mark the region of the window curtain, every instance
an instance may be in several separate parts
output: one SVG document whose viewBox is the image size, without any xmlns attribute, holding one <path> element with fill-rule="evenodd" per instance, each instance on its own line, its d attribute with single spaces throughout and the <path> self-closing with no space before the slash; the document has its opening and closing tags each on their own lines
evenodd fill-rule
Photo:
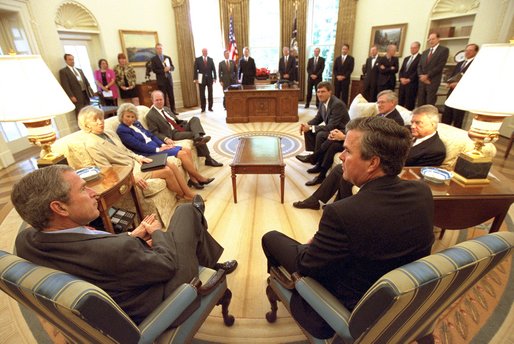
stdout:
<svg viewBox="0 0 514 344">
<path fill-rule="evenodd" d="M 276 68 L 278 69 L 278 61 L 282 54 L 282 48 L 285 46 L 289 47 L 290 45 L 295 15 L 295 3 L 297 7 L 296 17 L 297 15 L 297 30 L 298 54 L 298 78 L 300 91 L 299 100 L 304 100 L 306 73 L 306 38 L 307 16 L 307 10 L 308 0 L 280 0 L 281 41 L 281 45 L 279 51 L 280 56 L 277 57 L 277 64 Z"/>
<path fill-rule="evenodd" d="M 189 0 L 172 0 L 172 6 L 174 10 L 178 52 L 178 62 L 180 70 L 180 75 L 182 98 L 184 107 L 193 107 L 198 105 L 196 85 L 193 81 L 194 79 L 194 45 L 191 22 Z"/>
<path fill-rule="evenodd" d="M 339 2 L 338 21 L 337 25 L 336 38 L 334 48 L 334 59 L 341 55 L 342 44 L 346 43 L 350 45 L 350 55 L 354 56 L 352 52 L 353 46 L 356 17 L 357 0 L 340 0 Z"/>
<path fill-rule="evenodd" d="M 226 49 L 229 45 L 228 37 L 230 15 L 232 12 L 234 24 L 234 30 L 239 56 L 243 56 L 243 48 L 249 44 L 249 0 L 219 0 L 221 30 L 223 35 L 222 39 Z M 251 54 L 251 46 L 250 49 Z"/>
</svg>

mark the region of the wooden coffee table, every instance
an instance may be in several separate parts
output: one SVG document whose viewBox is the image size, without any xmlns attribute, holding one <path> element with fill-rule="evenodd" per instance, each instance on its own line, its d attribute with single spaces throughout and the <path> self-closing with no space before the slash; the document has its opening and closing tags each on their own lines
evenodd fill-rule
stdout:
<svg viewBox="0 0 514 344">
<path fill-rule="evenodd" d="M 233 161 L 230 165 L 231 169 L 232 184 L 233 188 L 234 203 L 237 203 L 237 197 L 236 174 L 280 174 L 281 203 L 284 203 L 285 164 L 283 161 L 281 145 L 281 140 L 279 137 L 265 136 L 251 136 L 240 138 Z"/>
</svg>

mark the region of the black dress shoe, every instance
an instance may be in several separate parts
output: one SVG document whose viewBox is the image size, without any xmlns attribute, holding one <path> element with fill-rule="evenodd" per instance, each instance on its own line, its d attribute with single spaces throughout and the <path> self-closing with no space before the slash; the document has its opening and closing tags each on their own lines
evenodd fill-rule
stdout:
<svg viewBox="0 0 514 344">
<path fill-rule="evenodd" d="M 225 273 L 228 274 L 232 273 L 237 267 L 238 266 L 238 262 L 235 260 L 231 260 L 221 263 L 217 263 L 214 265 L 214 269 L 216 270 L 220 270 L 221 269 L 225 270 Z"/>
<path fill-rule="evenodd" d="M 196 194 L 191 202 L 194 207 L 196 208 L 203 214 L 205 210 L 205 204 L 203 199 L 200 194 Z"/>
<path fill-rule="evenodd" d="M 207 159 L 205 160 L 205 164 L 206 166 L 219 167 L 223 166 L 223 164 L 218 162 L 215 160 L 211 158 L 212 159 Z"/>
<path fill-rule="evenodd" d="M 325 178 L 326 177 L 319 176 L 318 174 L 318 176 L 311 180 L 306 182 L 305 185 L 308 186 L 312 186 L 317 185 L 322 183 Z"/>
<path fill-rule="evenodd" d="M 316 201 L 314 204 L 314 202 L 310 202 L 306 200 L 302 201 L 298 201 L 293 203 L 293 207 L 301 209 L 308 209 L 319 210 L 320 207 L 319 202 Z"/>
<path fill-rule="evenodd" d="M 195 182 L 190 179 L 189 179 L 187 183 L 188 186 L 190 187 L 194 187 L 194 188 L 199 190 L 204 189 L 204 186 L 197 182 Z"/>
<path fill-rule="evenodd" d="M 209 136 L 199 136 L 193 140 L 195 146 L 204 145 L 210 141 L 211 139 L 211 137 Z"/>
<path fill-rule="evenodd" d="M 304 163 L 312 163 L 312 154 L 308 154 L 310 155 L 296 155 L 295 157 L 300 161 Z"/>
<path fill-rule="evenodd" d="M 321 170 L 321 166 L 317 165 L 315 165 L 315 166 L 307 170 L 307 173 L 320 173 L 322 169 Z"/>
<path fill-rule="evenodd" d="M 201 109 L 201 113 L 204 113 L 205 111 L 205 109 Z"/>
<path fill-rule="evenodd" d="M 213 109 L 211 108 L 209 108 L 208 111 L 213 112 Z"/>
<path fill-rule="evenodd" d="M 208 178 L 207 180 L 202 182 L 200 180 L 199 184 L 203 186 L 203 185 L 207 185 L 211 183 L 211 182 L 215 180 L 215 178 Z"/>
<path fill-rule="evenodd" d="M 309 104 L 305 104 L 304 108 L 308 108 L 311 106 Z"/>
</svg>

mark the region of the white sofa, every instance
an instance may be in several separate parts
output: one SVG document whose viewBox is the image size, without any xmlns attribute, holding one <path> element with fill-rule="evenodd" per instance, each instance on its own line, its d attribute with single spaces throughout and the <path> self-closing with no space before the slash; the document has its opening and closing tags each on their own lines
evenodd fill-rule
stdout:
<svg viewBox="0 0 514 344">
<path fill-rule="evenodd" d="M 156 213 L 159 217 L 164 227 L 167 228 L 173 212 L 174 207 L 177 201 L 174 193 L 168 190 L 164 179 L 147 179 L 149 187 L 143 191 L 136 186 L 136 189 L 142 208 L 144 214 Z M 84 145 L 83 132 L 80 130 L 58 139 L 52 146 L 52 150 L 66 156 L 69 165 L 76 170 L 87 166 L 94 166 L 94 162 Z M 115 132 L 119 124 L 118 116 L 114 116 L 105 120 L 105 129 Z M 135 208 L 130 197 L 124 197 L 116 206 L 120 208 L 127 209 L 135 212 Z M 192 140 L 180 140 L 177 144 L 191 149 L 193 154 L 194 161 L 198 165 L 198 158 Z M 147 106 L 138 106 L 138 118 L 143 125 L 147 128 L 146 115 L 149 110 Z M 174 157 L 167 158 L 181 168 L 181 160 Z M 184 173 L 184 177 L 188 176 L 183 169 L 179 169 Z"/>
</svg>

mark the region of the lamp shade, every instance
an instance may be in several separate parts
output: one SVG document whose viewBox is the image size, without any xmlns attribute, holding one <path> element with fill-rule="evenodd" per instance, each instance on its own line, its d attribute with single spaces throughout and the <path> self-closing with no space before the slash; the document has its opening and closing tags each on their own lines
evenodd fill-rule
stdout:
<svg viewBox="0 0 514 344">
<path fill-rule="evenodd" d="M 513 88 L 514 72 L 514 44 L 488 44 L 483 45 L 471 64 L 445 103 L 447 105 L 453 108 L 464 110 L 477 114 L 481 114 L 489 116 L 498 116 L 505 117 L 514 114 Z"/>
<path fill-rule="evenodd" d="M 2 80 L 0 84 L 0 93 L 2 100 L 0 103 L 0 122 L 25 121 L 32 121 L 44 119 L 48 119 L 57 115 L 69 112 L 75 109 L 74 105 L 40 56 L 36 55 L 29 56 L 25 55 L 18 55 L 16 56 L 0 56 L 0 73 Z"/>
</svg>

